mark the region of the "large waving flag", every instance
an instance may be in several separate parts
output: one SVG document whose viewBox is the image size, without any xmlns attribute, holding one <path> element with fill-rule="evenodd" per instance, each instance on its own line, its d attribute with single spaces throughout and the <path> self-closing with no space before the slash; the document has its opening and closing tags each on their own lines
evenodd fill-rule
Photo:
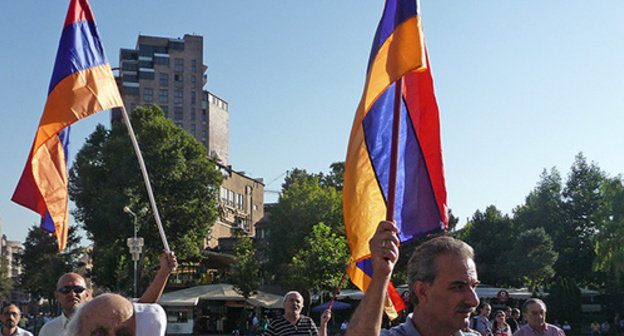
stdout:
<svg viewBox="0 0 624 336">
<path fill-rule="evenodd" d="M 69 126 L 79 120 L 100 111 L 123 105 L 113 74 L 106 58 L 93 15 L 87 0 L 71 0 L 62 33 L 50 84 L 46 103 L 25 168 L 12 198 L 13 201 L 40 214 L 42 218 L 41 227 L 54 233 L 58 241 L 59 251 L 64 249 L 66 245 L 68 225 L 68 184 L 67 171 L 69 159 Z"/>
<path fill-rule="evenodd" d="M 428 63 L 417 0 L 387 0 L 372 46 L 364 91 L 354 119 L 346 158 L 343 203 L 347 236 L 351 250 L 351 258 L 348 270 L 352 282 L 365 292 L 368 287 L 372 273 L 368 242 L 373 235 L 379 222 L 385 218 L 388 189 L 395 82 L 403 77 L 401 125 L 396 186 L 395 221 L 399 228 L 399 238 L 402 243 L 419 238 L 429 233 L 445 228 L 448 222 L 444 173 L 440 138 L 438 110 L 433 88 L 433 83 Z M 385 311 L 392 319 L 405 305 L 390 283 Z"/>
</svg>

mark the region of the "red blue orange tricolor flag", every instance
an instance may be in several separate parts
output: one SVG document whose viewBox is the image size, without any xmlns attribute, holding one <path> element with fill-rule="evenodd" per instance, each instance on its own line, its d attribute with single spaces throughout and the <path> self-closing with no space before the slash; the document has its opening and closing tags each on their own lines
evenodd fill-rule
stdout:
<svg viewBox="0 0 624 336">
<path fill-rule="evenodd" d="M 353 283 L 365 292 L 368 287 L 372 273 L 368 242 L 373 235 L 379 222 L 385 218 L 388 193 L 391 139 L 395 89 L 397 80 L 403 77 L 401 122 L 396 185 L 396 202 L 394 217 L 399 230 L 399 238 L 402 244 L 446 227 L 448 222 L 445 182 L 441 147 L 438 110 L 426 50 L 419 11 L 419 3 L 415 0 L 387 0 L 372 46 L 364 91 L 354 119 L 346 158 L 343 201 L 346 231 L 351 251 L 351 259 L 347 270 Z M 405 305 L 390 283 L 385 311 L 392 319 Z"/>
<path fill-rule="evenodd" d="M 68 224 L 68 183 L 67 172 L 68 164 L 69 126 L 79 120 L 100 111 L 123 105 L 111 68 L 106 58 L 93 15 L 87 0 L 72 0 L 64 24 L 45 106 L 26 165 L 12 198 L 13 201 L 38 213 L 42 218 L 41 227 L 54 233 L 58 240 L 59 252 L 66 247 Z"/>
</svg>

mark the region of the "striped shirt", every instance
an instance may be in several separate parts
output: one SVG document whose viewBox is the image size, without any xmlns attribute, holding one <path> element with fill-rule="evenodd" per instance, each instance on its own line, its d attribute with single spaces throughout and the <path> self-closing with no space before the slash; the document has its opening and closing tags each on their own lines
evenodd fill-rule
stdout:
<svg viewBox="0 0 624 336">
<path fill-rule="evenodd" d="M 311 335 L 318 336 L 317 328 L 315 324 L 312 319 L 306 316 L 301 315 L 296 324 L 293 324 L 286 320 L 283 316 L 275 320 L 270 324 L 266 330 L 263 335 L 274 336 L 296 336 Z"/>
</svg>

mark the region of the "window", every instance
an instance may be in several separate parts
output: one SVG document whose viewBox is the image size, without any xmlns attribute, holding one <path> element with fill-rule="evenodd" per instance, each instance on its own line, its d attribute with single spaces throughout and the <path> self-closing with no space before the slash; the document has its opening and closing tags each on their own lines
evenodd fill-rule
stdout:
<svg viewBox="0 0 624 336">
<path fill-rule="evenodd" d="M 166 73 L 159 73 L 159 80 L 160 86 L 167 87 L 168 87 L 168 74 Z"/>
<path fill-rule="evenodd" d="M 182 123 L 176 122 L 175 125 L 180 128 L 184 128 L 183 127 Z"/>
<path fill-rule="evenodd" d="M 228 190 L 226 188 L 222 187 L 221 188 L 221 201 L 223 204 L 227 204 Z"/>
<path fill-rule="evenodd" d="M 196 77 L 197 76 L 193 75 L 191 77 L 191 83 L 193 88 L 195 88 L 196 84 Z"/>
<path fill-rule="evenodd" d="M 139 78 L 142 79 L 153 80 L 155 76 L 154 71 L 151 69 L 147 69 L 141 68 L 139 71 Z"/>
<path fill-rule="evenodd" d="M 228 203 L 230 206 L 234 206 L 235 199 L 235 195 L 234 191 L 230 190 L 228 190 Z"/>
<path fill-rule="evenodd" d="M 191 133 L 195 138 L 196 134 L 196 124 L 191 124 Z"/>
<path fill-rule="evenodd" d="M 174 70 L 177 72 L 183 72 L 184 70 L 184 59 L 178 58 L 175 59 L 175 63 Z"/>
<path fill-rule="evenodd" d="M 241 194 L 237 194 L 237 208 L 241 210 L 244 210 L 244 196 Z"/>
<path fill-rule="evenodd" d="M 134 62 L 124 61 L 122 66 L 122 70 L 131 71 L 137 71 L 138 69 L 138 62 Z"/>
<path fill-rule="evenodd" d="M 174 119 L 177 120 L 182 120 L 183 118 L 183 107 L 181 106 L 174 106 Z"/>
<path fill-rule="evenodd" d="M 181 90 L 175 90 L 174 93 L 174 104 L 182 104 L 183 102 L 183 91 Z"/>
<path fill-rule="evenodd" d="M 159 65 L 169 65 L 169 57 L 159 56 L 155 56 L 154 59 L 154 64 Z"/>
<path fill-rule="evenodd" d="M 174 87 L 179 88 L 183 88 L 183 76 L 181 75 L 174 75 Z"/>
<path fill-rule="evenodd" d="M 197 71 L 197 63 L 195 59 L 191 60 L 191 71 L 194 73 L 198 72 Z"/>
<path fill-rule="evenodd" d="M 191 109 L 191 121 L 196 121 L 195 110 L 195 109 L 193 106 Z"/>
<path fill-rule="evenodd" d="M 143 97 L 145 102 L 152 102 L 153 100 L 153 89 L 151 88 L 144 88 L 144 90 Z"/>
<path fill-rule="evenodd" d="M 159 103 L 168 103 L 168 90 L 166 89 L 160 89 L 159 92 Z"/>
<path fill-rule="evenodd" d="M 191 104 L 194 105 L 195 105 L 196 98 L 196 94 L 195 91 L 191 91 Z"/>
<path fill-rule="evenodd" d="M 167 119 L 168 117 L 168 106 L 161 106 L 162 111 L 163 109 L 164 115 Z"/>
</svg>

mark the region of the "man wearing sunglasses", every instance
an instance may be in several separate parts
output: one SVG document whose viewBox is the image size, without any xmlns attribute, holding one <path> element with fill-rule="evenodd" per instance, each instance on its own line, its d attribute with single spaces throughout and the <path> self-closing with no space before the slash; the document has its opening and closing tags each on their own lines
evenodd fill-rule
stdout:
<svg viewBox="0 0 624 336">
<path fill-rule="evenodd" d="M 91 289 L 87 288 L 86 281 L 81 275 L 74 273 L 68 273 L 61 276 L 57 282 L 57 286 L 54 295 L 56 299 L 62 306 L 62 314 L 45 324 L 40 331 L 39 336 L 47 336 L 62 335 L 64 334 L 64 330 L 69 320 L 77 309 L 80 304 L 88 301 L 91 295 Z"/>
<path fill-rule="evenodd" d="M 59 278 L 55 292 L 55 298 L 61 305 L 64 313 L 45 324 L 39 332 L 39 336 L 55 336 L 64 335 L 67 326 L 69 321 L 81 304 L 85 303 L 91 299 L 91 290 L 87 287 L 85 279 L 81 275 L 74 273 L 67 273 Z M 160 267 L 154 279 L 138 302 L 141 303 L 156 303 L 163 291 L 170 274 L 177 266 L 177 260 L 172 251 L 168 254 L 166 253 L 161 257 Z"/>
</svg>

